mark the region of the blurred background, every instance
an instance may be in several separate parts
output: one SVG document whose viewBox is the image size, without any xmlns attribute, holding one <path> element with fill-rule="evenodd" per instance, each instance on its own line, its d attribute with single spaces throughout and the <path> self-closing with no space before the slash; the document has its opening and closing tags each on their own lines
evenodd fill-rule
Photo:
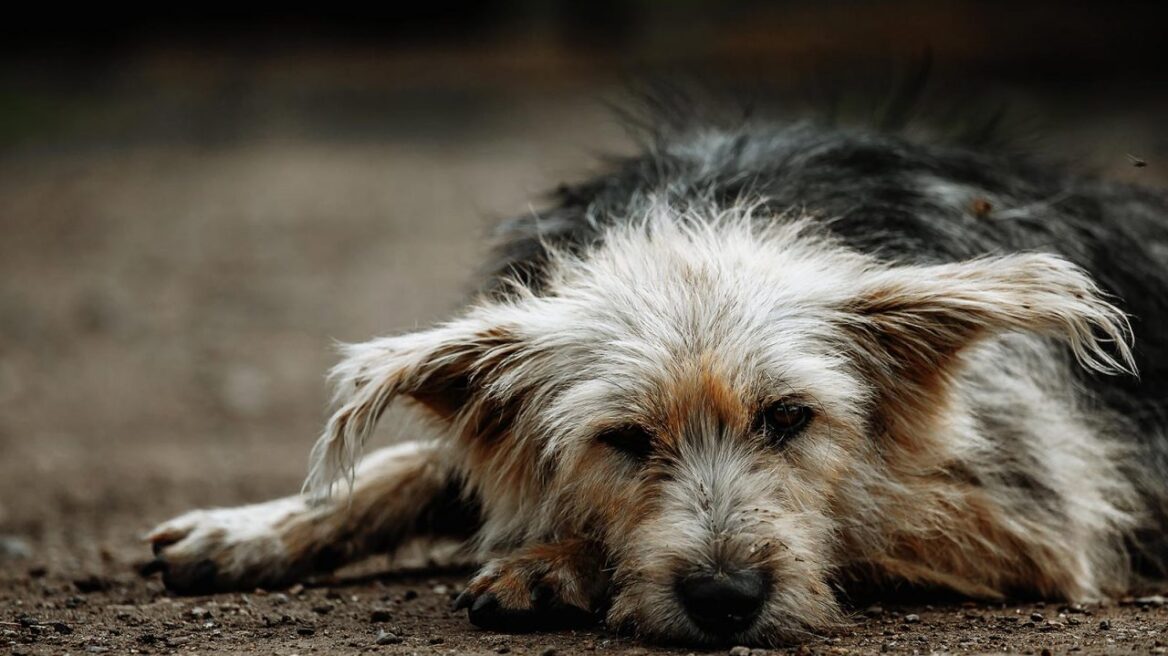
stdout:
<svg viewBox="0 0 1168 656">
<path fill-rule="evenodd" d="M 327 399 L 322 375 L 334 359 L 331 343 L 422 326 L 449 314 L 472 285 L 486 227 L 498 219 L 540 207 L 542 191 L 598 170 L 598 156 L 631 152 L 632 141 L 610 110 L 638 80 L 687 75 L 740 89 L 761 88 L 780 112 L 796 115 L 815 107 L 837 85 L 886 91 L 921 52 L 932 51 L 934 88 L 954 101 L 1005 107 L 1039 152 L 1118 180 L 1156 186 L 1168 183 L 1168 100 L 1163 3 L 967 2 L 953 0 L 841 1 L 436 1 L 369 8 L 262 9 L 201 3 L 135 8 L 42 6 L 0 24 L 0 565 L 42 563 L 58 572 L 129 571 L 127 564 L 146 554 L 136 537 L 152 524 L 191 507 L 256 501 L 297 490 Z"/>
</svg>

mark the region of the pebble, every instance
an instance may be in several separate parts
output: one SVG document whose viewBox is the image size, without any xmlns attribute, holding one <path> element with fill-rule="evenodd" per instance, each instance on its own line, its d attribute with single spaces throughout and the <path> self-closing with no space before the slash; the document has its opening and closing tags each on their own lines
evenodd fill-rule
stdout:
<svg viewBox="0 0 1168 656">
<path fill-rule="evenodd" d="M 920 616 L 916 614 L 909 614 L 904 617 L 904 622 L 908 624 L 915 624 L 920 622 Z"/>
<path fill-rule="evenodd" d="M 750 656 L 750 648 L 743 646 L 735 646 L 729 650 L 729 656 Z"/>
<path fill-rule="evenodd" d="M 305 636 L 311 636 L 315 634 L 317 630 L 312 626 L 305 625 L 297 627 L 296 631 L 298 635 Z"/>
<path fill-rule="evenodd" d="M 432 592 L 438 595 L 443 595 L 448 594 L 449 590 L 448 586 L 442 584 L 432 587 Z"/>
<path fill-rule="evenodd" d="M 884 614 L 884 609 L 881 605 L 877 604 L 868 607 L 864 612 L 864 614 L 870 617 L 876 617 Z"/>
<path fill-rule="evenodd" d="M 377 645 L 386 645 L 399 644 L 403 642 L 403 639 L 395 634 L 384 630 L 380 630 L 375 641 Z"/>
<path fill-rule="evenodd" d="M 86 648 L 87 653 L 93 653 L 97 654 L 109 652 L 109 647 L 95 645 L 91 645 Z"/>
<path fill-rule="evenodd" d="M 374 623 L 382 623 L 390 621 L 392 617 L 391 613 L 387 610 L 383 609 L 376 609 L 370 612 L 370 621 Z"/>
<path fill-rule="evenodd" d="M 540 652 L 540 656 L 556 656 L 558 652 L 554 647 L 546 647 Z"/>
<path fill-rule="evenodd" d="M 1045 631 L 1054 631 L 1061 630 L 1064 626 L 1061 622 L 1057 621 L 1049 621 L 1041 626 L 1040 630 Z"/>
<path fill-rule="evenodd" d="M 1109 620 L 1101 620 L 1098 626 L 1099 630 L 1106 631 L 1111 629 L 1111 624 Z"/>
<path fill-rule="evenodd" d="M 1166 598 L 1161 595 L 1152 595 L 1135 599 L 1136 605 L 1143 606 L 1161 607 L 1165 605 Z"/>
<path fill-rule="evenodd" d="M 1030 619 L 1035 622 L 1040 622 L 1044 620 L 1044 614 L 1037 612 L 1035 612 L 1030 615 Z"/>
<path fill-rule="evenodd" d="M 30 558 L 33 554 L 32 548 L 27 541 L 20 537 L 4 535 L 0 537 L 0 560 L 7 559 L 25 559 Z"/>
<path fill-rule="evenodd" d="M 330 613 L 334 610 L 334 606 L 330 604 L 323 604 L 312 607 L 312 611 L 322 615 Z"/>
<path fill-rule="evenodd" d="M 110 581 L 95 575 L 92 575 L 85 578 L 73 580 L 74 585 L 80 593 L 89 593 L 105 591 L 109 589 L 112 585 Z"/>
</svg>

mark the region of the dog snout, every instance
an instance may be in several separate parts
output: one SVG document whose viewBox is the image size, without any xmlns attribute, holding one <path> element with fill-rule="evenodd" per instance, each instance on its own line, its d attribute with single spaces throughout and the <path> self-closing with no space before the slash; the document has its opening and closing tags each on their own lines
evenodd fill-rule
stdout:
<svg viewBox="0 0 1168 656">
<path fill-rule="evenodd" d="M 765 601 L 768 590 L 767 579 L 754 569 L 742 569 L 736 571 L 692 574 L 678 578 L 676 584 L 677 593 L 686 612 L 698 627 L 715 635 L 726 636 L 745 630 L 753 623 Z"/>
</svg>

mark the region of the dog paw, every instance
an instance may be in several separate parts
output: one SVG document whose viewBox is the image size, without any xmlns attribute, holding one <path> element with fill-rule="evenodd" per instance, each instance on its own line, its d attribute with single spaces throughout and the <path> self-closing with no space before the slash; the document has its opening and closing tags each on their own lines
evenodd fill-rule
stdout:
<svg viewBox="0 0 1168 656">
<path fill-rule="evenodd" d="M 502 558 L 489 562 L 475 577 L 455 602 L 455 610 L 466 608 L 470 622 L 482 628 L 507 632 L 523 632 L 585 627 L 597 623 L 600 617 L 599 608 L 607 590 L 607 578 L 603 575 L 601 562 L 581 554 L 571 554 L 567 557 L 546 553 L 557 547 L 539 547 L 536 552 Z"/>
<path fill-rule="evenodd" d="M 242 507 L 193 511 L 165 522 L 152 530 L 146 537 L 152 546 L 155 558 L 140 569 L 143 576 L 161 572 L 164 584 L 168 589 L 183 594 L 202 594 L 233 590 L 249 590 L 258 587 L 280 587 L 292 582 L 295 575 L 288 552 L 279 530 L 292 516 L 305 510 L 301 499 L 291 498 Z"/>
</svg>

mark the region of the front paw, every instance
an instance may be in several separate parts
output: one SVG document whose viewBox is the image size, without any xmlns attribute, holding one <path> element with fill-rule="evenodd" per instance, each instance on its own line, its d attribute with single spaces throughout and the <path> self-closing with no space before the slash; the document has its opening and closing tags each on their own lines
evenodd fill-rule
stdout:
<svg viewBox="0 0 1168 656">
<path fill-rule="evenodd" d="M 293 498 L 243 507 L 193 511 L 163 523 L 152 530 L 146 538 L 152 545 L 155 559 L 141 569 L 144 576 L 160 571 L 166 588 L 182 594 L 204 594 L 226 591 L 281 587 L 292 582 L 297 574 L 291 564 L 287 546 L 281 537 L 280 528 L 295 515 L 305 509 L 300 499 Z"/>
<path fill-rule="evenodd" d="M 470 622 L 482 628 L 507 632 L 524 632 L 586 627 L 596 624 L 601 617 L 600 608 L 607 594 L 607 577 L 603 570 L 603 561 L 587 553 L 562 553 L 563 547 L 555 545 L 531 550 L 522 554 L 493 560 L 484 567 L 455 602 L 455 609 L 467 608 Z"/>
</svg>

